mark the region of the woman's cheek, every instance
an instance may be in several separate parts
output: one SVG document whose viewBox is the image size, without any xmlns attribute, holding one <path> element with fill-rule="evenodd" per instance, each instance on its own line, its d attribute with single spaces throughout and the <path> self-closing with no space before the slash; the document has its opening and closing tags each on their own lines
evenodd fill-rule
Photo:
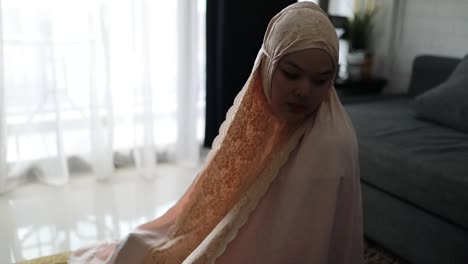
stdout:
<svg viewBox="0 0 468 264">
<path fill-rule="evenodd" d="M 311 107 L 311 111 L 315 111 L 316 109 L 324 99 L 325 97 L 325 92 L 321 90 L 317 89 L 313 92 L 311 98 L 310 96 L 310 100 L 309 104 Z"/>
</svg>

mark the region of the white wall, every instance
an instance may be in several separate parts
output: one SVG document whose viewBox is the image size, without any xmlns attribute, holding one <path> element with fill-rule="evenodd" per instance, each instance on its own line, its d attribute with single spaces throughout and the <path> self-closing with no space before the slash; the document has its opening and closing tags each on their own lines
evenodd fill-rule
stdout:
<svg viewBox="0 0 468 264">
<path fill-rule="evenodd" d="M 353 10 L 355 3 L 355 1 L 375 1 L 373 0 L 329 0 L 328 12 L 333 15 L 347 16 L 351 16 L 353 14 Z M 319 4 L 319 0 L 298 0 L 298 2 L 307 1 L 313 2 L 317 4 Z"/>
<path fill-rule="evenodd" d="M 355 0 L 329 0 L 329 5 L 328 12 L 333 15 L 345 16 L 349 17 L 353 15 Z"/>
<path fill-rule="evenodd" d="M 378 37 L 379 31 L 374 38 L 375 43 L 380 43 L 386 47 L 376 47 L 378 52 L 378 57 L 376 63 L 376 72 L 383 75 L 388 76 L 390 82 L 385 91 L 390 93 L 403 92 L 407 91 L 411 72 L 412 63 L 415 57 L 420 54 L 429 54 L 442 55 L 454 57 L 462 57 L 468 53 L 468 0 L 399 0 L 400 7 L 397 14 L 398 21 L 393 21 L 387 17 L 384 23 L 380 22 L 380 30 L 389 30 L 388 22 L 392 24 L 396 27 L 396 32 L 392 37 L 390 33 L 382 34 L 388 38 Z M 380 3 L 393 2 L 390 0 L 381 0 Z M 394 44 L 392 53 L 392 39 Z M 382 43 L 389 40 L 386 45 Z"/>
<path fill-rule="evenodd" d="M 389 78 L 391 75 L 393 57 L 392 54 L 393 47 L 395 44 L 395 38 L 396 32 L 394 32 L 398 26 L 395 20 L 397 20 L 397 11 L 400 1 L 406 1 L 404 0 L 376 0 L 377 11 L 376 16 L 374 19 L 374 26 L 373 35 L 371 41 L 372 50 L 375 56 L 374 65 L 374 71 L 376 75 Z"/>
</svg>

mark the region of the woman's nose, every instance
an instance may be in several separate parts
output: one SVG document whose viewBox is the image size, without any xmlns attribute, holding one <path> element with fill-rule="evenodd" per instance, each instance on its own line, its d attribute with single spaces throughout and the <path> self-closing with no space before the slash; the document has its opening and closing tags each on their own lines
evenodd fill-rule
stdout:
<svg viewBox="0 0 468 264">
<path fill-rule="evenodd" d="M 310 96 L 312 90 L 309 83 L 305 81 L 303 81 L 296 87 L 295 91 L 295 95 L 299 97 L 306 97 Z"/>
</svg>

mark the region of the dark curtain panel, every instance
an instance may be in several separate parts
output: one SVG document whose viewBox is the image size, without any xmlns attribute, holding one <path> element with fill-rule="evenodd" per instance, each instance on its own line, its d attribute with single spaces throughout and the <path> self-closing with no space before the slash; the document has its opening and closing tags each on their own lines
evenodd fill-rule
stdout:
<svg viewBox="0 0 468 264">
<path fill-rule="evenodd" d="M 326 12 L 328 13 L 329 5 L 329 0 L 319 0 L 318 2 L 320 7 Z"/>
<path fill-rule="evenodd" d="M 269 21 L 274 15 L 290 4 L 297 1 L 289 0 L 207 0 L 206 32 L 207 36 L 206 51 L 207 56 L 206 65 L 207 76 L 206 81 L 206 125 L 204 146 L 211 147 L 212 142 L 218 133 L 219 127 L 224 120 L 227 112 L 237 94 L 241 90 L 251 71 L 258 51 L 262 45 L 263 36 Z"/>
</svg>

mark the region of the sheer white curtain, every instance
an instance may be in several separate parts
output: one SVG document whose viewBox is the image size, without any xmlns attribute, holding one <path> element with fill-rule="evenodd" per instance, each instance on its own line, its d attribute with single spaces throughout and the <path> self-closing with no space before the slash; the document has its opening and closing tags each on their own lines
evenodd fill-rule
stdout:
<svg viewBox="0 0 468 264">
<path fill-rule="evenodd" d="M 157 162 L 163 160 L 193 163 L 197 162 L 204 121 L 204 92 L 202 88 L 204 65 L 204 24 L 204 0 L 151 1 L 147 0 L 1 0 L 0 93 L 0 193 L 11 189 L 19 183 L 32 178 L 37 178 L 49 184 L 64 185 L 74 171 L 91 170 L 98 179 L 111 178 L 117 165 L 133 164 L 138 173 L 146 177 L 157 176 Z"/>
</svg>

